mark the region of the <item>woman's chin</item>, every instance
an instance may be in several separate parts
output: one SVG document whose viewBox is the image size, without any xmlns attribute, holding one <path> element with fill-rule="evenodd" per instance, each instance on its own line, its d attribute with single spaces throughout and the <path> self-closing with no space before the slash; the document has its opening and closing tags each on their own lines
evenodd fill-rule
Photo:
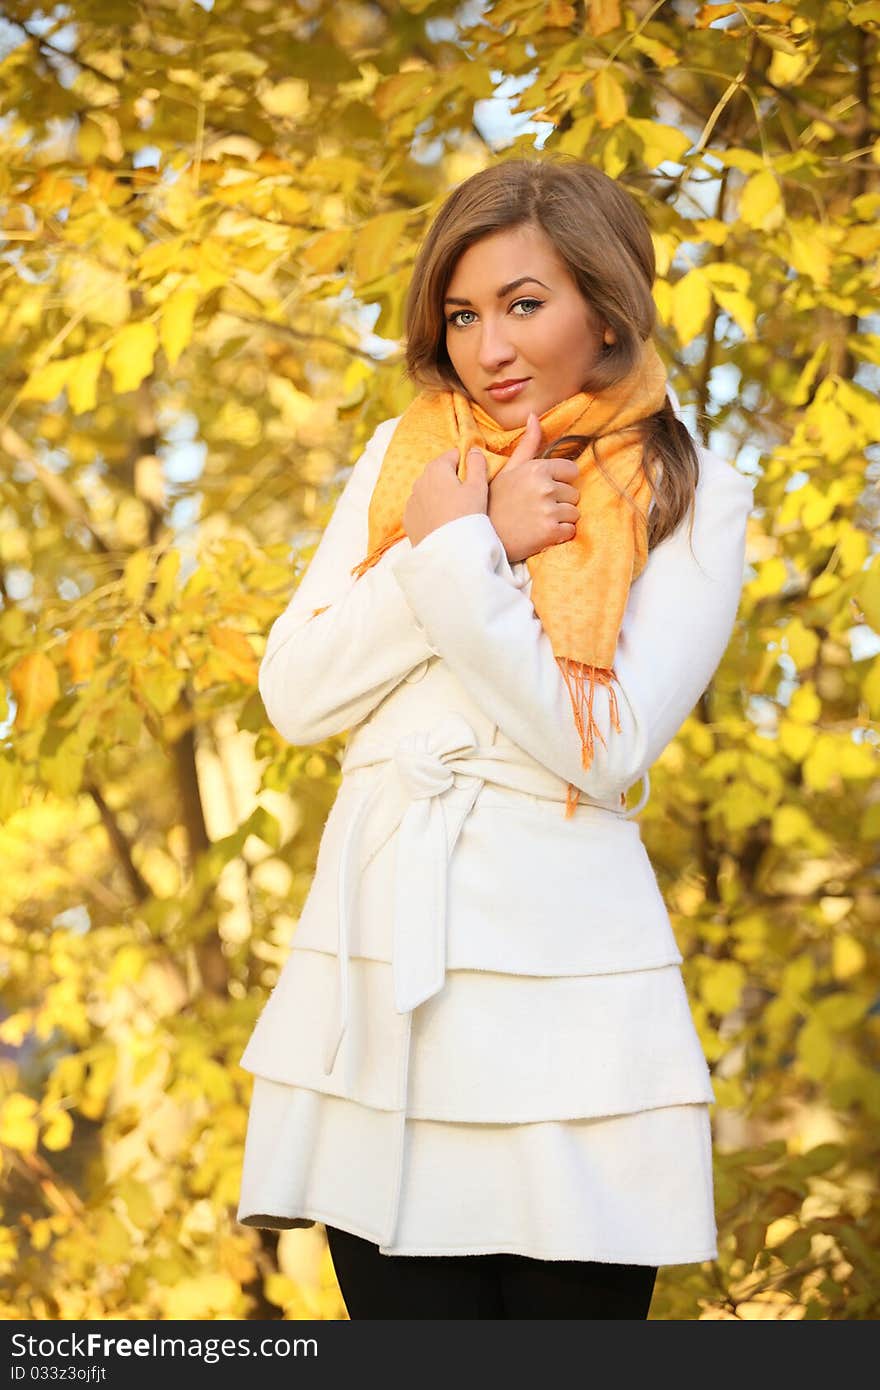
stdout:
<svg viewBox="0 0 880 1390">
<path fill-rule="evenodd" d="M 482 403 L 487 413 L 507 428 L 515 428 L 526 423 L 529 413 L 536 407 L 527 401 L 519 399 L 513 399 L 506 401 L 497 400 L 489 393 Z"/>
</svg>

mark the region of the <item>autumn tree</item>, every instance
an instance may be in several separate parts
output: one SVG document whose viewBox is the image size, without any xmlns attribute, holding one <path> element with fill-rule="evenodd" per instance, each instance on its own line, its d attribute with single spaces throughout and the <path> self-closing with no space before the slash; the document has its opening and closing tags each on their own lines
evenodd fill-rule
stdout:
<svg viewBox="0 0 880 1390">
<path fill-rule="evenodd" d="M 298 750 L 269 726 L 255 683 L 264 636 L 301 576 L 354 458 L 373 429 L 412 398 L 402 374 L 402 302 L 419 239 L 451 186 L 473 170 L 513 155 L 563 151 L 596 163 L 635 195 L 651 224 L 657 260 L 658 342 L 693 431 L 755 481 L 746 582 L 734 637 L 712 685 L 655 768 L 641 829 L 672 914 L 697 1025 L 714 1076 L 719 1261 L 660 1271 L 651 1317 L 871 1318 L 878 1315 L 877 1118 L 880 560 L 877 553 L 879 142 L 877 2 L 710 4 L 509 0 L 483 5 L 240 1 L 72 2 L 52 11 L 18 0 L 4 6 L 0 92 L 0 506 L 0 861 L 4 875 L 0 1130 L 4 1169 L 0 1269 L 13 1316 L 52 1318 L 344 1317 L 325 1248 L 305 1236 L 244 1229 L 234 1221 L 250 1080 L 237 1061 L 287 950 L 340 776 L 341 740 Z M 508 110 L 502 134 L 491 131 L 492 98 Z"/>
</svg>

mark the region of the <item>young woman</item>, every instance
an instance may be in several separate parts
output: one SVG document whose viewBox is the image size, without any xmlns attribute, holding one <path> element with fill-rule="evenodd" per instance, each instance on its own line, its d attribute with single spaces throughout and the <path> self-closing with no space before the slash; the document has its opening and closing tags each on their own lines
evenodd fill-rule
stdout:
<svg viewBox="0 0 880 1390">
<path fill-rule="evenodd" d="M 306 575 L 269 635 L 258 682 L 270 721 L 293 744 L 309 745 L 349 730 L 338 795 L 324 828 L 314 880 L 284 968 L 240 1060 L 254 1078 L 238 1217 L 246 1225 L 287 1228 L 322 1222 L 350 1317 L 647 1317 L 657 1268 L 716 1257 L 709 1105 L 715 1096 L 684 991 L 680 952 L 634 817 L 649 795 L 648 770 L 693 709 L 726 650 L 739 603 L 751 485 L 732 465 L 692 441 L 667 392 L 666 372 L 652 343 L 654 258 L 648 223 L 626 191 L 591 165 L 563 156 L 504 161 L 467 179 L 446 199 L 419 250 L 406 309 L 407 376 L 421 389 L 402 415 L 379 425 L 353 470 Z M 627 810 L 626 790 L 642 778 L 642 798 Z"/>
</svg>

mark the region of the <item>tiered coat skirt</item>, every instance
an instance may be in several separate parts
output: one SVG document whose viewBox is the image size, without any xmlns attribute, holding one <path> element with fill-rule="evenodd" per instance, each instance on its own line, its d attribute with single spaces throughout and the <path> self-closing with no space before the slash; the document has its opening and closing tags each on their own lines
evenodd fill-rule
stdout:
<svg viewBox="0 0 880 1390">
<path fill-rule="evenodd" d="M 387 1255 L 479 1254 L 505 1251 L 547 1260 L 568 1259 L 659 1265 L 705 1261 L 717 1257 L 709 1106 L 716 1099 L 687 1000 L 671 929 L 614 924 L 572 963 L 554 932 L 555 916 L 535 914 L 535 889 L 509 881 L 493 920 L 491 900 L 484 904 L 482 936 L 457 900 L 478 912 L 473 886 L 450 880 L 447 958 L 443 988 L 407 1013 L 395 1010 L 388 915 L 382 916 L 383 872 L 375 860 L 362 879 L 360 926 L 349 946 L 347 1024 L 331 1072 L 325 1072 L 327 1037 L 338 1009 L 339 962 L 328 923 L 304 912 L 284 967 L 240 1062 L 254 1078 L 237 1219 L 245 1225 L 283 1229 L 327 1223 L 372 1241 Z M 479 865 L 502 816 L 512 810 L 511 793 L 487 785 L 459 831 L 458 862 Z M 596 873 L 601 870 L 603 812 L 596 812 Z M 541 974 L 522 969 L 525 959 L 542 959 Z M 491 949 L 493 932 L 506 943 L 503 958 Z M 574 825 L 553 826 L 564 844 Z M 543 933 L 547 950 L 536 954 L 533 943 Z M 634 822 L 621 833 L 639 835 Z"/>
</svg>

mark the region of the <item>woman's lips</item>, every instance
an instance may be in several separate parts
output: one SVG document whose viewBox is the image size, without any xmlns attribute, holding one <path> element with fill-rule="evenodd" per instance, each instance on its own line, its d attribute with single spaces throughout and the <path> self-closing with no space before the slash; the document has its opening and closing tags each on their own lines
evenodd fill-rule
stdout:
<svg viewBox="0 0 880 1390">
<path fill-rule="evenodd" d="M 524 379 L 508 385 L 497 387 L 491 385 L 488 389 L 493 398 L 500 400 L 506 400 L 512 398 L 518 394 L 528 382 L 529 379 Z"/>
</svg>

